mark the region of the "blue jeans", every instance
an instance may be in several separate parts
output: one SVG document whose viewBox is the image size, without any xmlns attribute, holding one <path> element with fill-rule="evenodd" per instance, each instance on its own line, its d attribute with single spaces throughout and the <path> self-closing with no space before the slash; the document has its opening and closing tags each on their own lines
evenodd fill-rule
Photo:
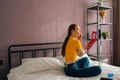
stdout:
<svg viewBox="0 0 120 80">
<path fill-rule="evenodd" d="M 97 66 L 89 66 L 89 61 L 87 57 L 83 57 L 85 58 L 82 58 L 73 63 L 69 64 L 64 67 L 64 71 L 67 76 L 78 77 L 89 77 L 98 75 L 102 72 L 101 67 Z"/>
</svg>

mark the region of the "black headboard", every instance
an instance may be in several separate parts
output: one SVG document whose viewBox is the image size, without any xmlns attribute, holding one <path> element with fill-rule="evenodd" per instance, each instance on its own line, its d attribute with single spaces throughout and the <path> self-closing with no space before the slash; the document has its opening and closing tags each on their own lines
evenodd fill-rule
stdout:
<svg viewBox="0 0 120 80">
<path fill-rule="evenodd" d="M 12 56 L 16 54 L 19 55 L 19 66 L 21 63 L 23 62 L 21 62 L 24 57 L 24 55 L 27 51 L 27 53 L 31 52 L 31 58 L 39 57 L 37 56 L 36 55 L 37 50 L 38 51 L 42 51 L 43 56 L 41 57 L 46 57 L 47 51 L 48 50 L 52 50 L 53 56 L 54 57 L 55 57 L 57 53 L 56 53 L 58 49 L 61 49 L 62 47 L 63 42 L 51 42 L 49 43 L 42 43 L 28 44 L 22 44 L 10 45 L 8 48 L 8 59 L 9 71 L 12 67 Z"/>
</svg>

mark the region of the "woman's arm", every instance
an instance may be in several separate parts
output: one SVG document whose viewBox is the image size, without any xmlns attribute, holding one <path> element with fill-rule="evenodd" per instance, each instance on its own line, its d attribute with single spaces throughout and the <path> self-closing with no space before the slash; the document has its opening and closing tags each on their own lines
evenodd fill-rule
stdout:
<svg viewBox="0 0 120 80">
<path fill-rule="evenodd" d="M 78 56 L 80 56 L 84 55 L 86 51 L 82 48 L 79 50 L 78 51 Z"/>
<path fill-rule="evenodd" d="M 81 47 L 78 51 L 78 56 L 80 56 L 84 55 L 86 51 L 83 47 L 82 40 L 82 36 L 81 34 L 78 38 L 79 42 L 80 40 L 81 46 Z"/>
</svg>

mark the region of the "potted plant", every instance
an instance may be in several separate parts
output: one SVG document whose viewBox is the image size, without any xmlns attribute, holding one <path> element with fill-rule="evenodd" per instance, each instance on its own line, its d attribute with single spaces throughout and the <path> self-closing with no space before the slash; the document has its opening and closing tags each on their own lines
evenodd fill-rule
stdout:
<svg viewBox="0 0 120 80">
<path fill-rule="evenodd" d="M 104 40 L 105 39 L 108 37 L 109 37 L 109 33 L 107 32 L 102 32 L 102 36 Z"/>
</svg>

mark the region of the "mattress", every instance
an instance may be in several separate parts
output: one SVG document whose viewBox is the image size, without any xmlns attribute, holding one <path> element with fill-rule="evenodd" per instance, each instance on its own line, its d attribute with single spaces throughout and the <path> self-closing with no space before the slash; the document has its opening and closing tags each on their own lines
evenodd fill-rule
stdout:
<svg viewBox="0 0 120 80">
<path fill-rule="evenodd" d="M 63 70 L 64 64 L 63 60 L 61 59 L 50 57 L 44 57 L 42 58 L 33 58 L 25 59 L 22 61 L 22 65 L 19 66 L 11 69 L 9 74 L 7 75 L 8 79 L 9 80 L 100 80 L 101 77 L 108 77 L 108 73 L 110 73 L 114 74 L 114 80 L 120 80 L 120 67 L 115 66 L 104 63 L 101 63 L 102 73 L 100 75 L 91 77 L 74 77 L 66 76 Z M 93 61 L 91 60 L 90 66 L 99 65 L 99 62 L 97 61 Z"/>
</svg>

